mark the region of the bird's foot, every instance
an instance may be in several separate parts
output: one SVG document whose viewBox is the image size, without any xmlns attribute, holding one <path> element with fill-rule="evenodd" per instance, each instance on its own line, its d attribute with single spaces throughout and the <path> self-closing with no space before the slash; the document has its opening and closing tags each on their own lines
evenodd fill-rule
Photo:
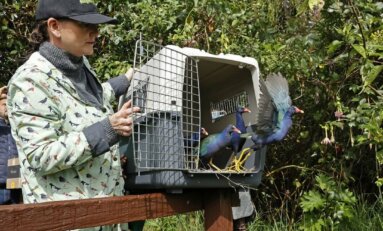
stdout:
<svg viewBox="0 0 383 231">
<path fill-rule="evenodd" d="M 215 165 L 212 160 L 211 158 L 208 164 L 210 167 L 210 168 L 215 170 L 219 172 L 222 172 L 223 170 Z"/>
<path fill-rule="evenodd" d="M 236 167 L 238 160 L 235 155 L 230 162 L 230 163 L 224 170 L 231 172 L 231 171 L 236 172 Z"/>
<path fill-rule="evenodd" d="M 241 153 L 239 157 L 234 163 L 234 169 L 238 172 L 242 172 L 246 170 L 246 168 L 244 168 L 244 164 L 249 157 L 252 153 L 252 149 L 250 148 L 245 148 Z"/>
<path fill-rule="evenodd" d="M 239 159 L 234 159 L 231 163 L 226 169 L 225 167 L 225 171 L 237 173 L 239 173 L 243 171 L 242 167 L 240 165 Z"/>
<path fill-rule="evenodd" d="M 245 165 L 244 164 L 251 155 L 253 154 L 252 149 L 249 149 L 243 158 L 244 159 L 239 160 L 239 165 L 241 166 Z"/>
</svg>

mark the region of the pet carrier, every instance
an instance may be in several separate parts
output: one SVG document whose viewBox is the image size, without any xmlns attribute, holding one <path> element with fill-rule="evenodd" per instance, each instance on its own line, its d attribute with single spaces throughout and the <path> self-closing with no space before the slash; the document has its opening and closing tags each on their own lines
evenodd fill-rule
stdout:
<svg viewBox="0 0 383 231">
<path fill-rule="evenodd" d="M 239 105 L 248 107 L 253 113 L 243 115 L 249 131 L 253 131 L 256 119 L 257 103 L 260 94 L 259 85 L 259 70 L 257 61 L 253 58 L 231 55 L 213 55 L 197 49 L 189 48 L 182 48 L 170 45 L 163 47 L 153 43 L 140 40 L 136 43 L 134 67 L 136 71 L 127 93 L 120 98 L 120 106 L 131 98 L 133 105 L 141 107 L 141 111 L 133 115 L 134 121 L 132 136 L 128 138 L 122 138 L 120 142 L 120 153 L 128 157 L 126 187 L 130 189 L 153 189 L 214 188 L 237 187 L 241 186 L 255 188 L 260 184 L 265 159 L 266 147 L 251 154 L 244 164 L 244 171 L 234 171 L 228 170 L 233 153 L 229 150 L 222 150 L 218 157 L 214 158 L 214 163 L 223 170 L 220 171 L 202 168 L 199 159 L 199 138 L 191 145 L 193 134 L 200 131 L 203 126 L 210 134 L 222 131 L 229 124 L 235 124 L 235 109 Z M 252 146 L 252 140 L 247 140 L 243 148 Z"/>
</svg>

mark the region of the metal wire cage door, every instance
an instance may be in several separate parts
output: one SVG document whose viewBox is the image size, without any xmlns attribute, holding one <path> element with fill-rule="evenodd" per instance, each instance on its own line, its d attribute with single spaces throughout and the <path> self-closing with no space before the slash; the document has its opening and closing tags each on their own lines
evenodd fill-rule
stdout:
<svg viewBox="0 0 383 231">
<path fill-rule="evenodd" d="M 132 99 L 133 105 L 140 107 L 141 111 L 133 115 L 134 121 L 133 133 L 131 138 L 134 162 L 137 170 L 194 170 L 198 169 L 200 121 L 200 99 L 197 63 L 195 59 L 191 58 L 186 55 L 174 50 L 150 42 L 139 40 L 136 44 L 134 65 L 135 73 L 126 96 L 126 100 Z"/>
</svg>

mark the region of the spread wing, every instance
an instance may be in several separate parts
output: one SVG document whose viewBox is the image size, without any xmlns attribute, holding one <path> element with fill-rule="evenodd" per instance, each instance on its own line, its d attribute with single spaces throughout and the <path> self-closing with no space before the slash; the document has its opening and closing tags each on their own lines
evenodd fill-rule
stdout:
<svg viewBox="0 0 383 231">
<path fill-rule="evenodd" d="M 287 80 L 279 73 L 277 74 L 273 73 L 269 75 L 268 74 L 266 81 L 266 86 L 269 93 L 275 105 L 278 112 L 285 112 L 292 104 L 291 99 L 289 95 L 289 89 Z"/>
<path fill-rule="evenodd" d="M 276 108 L 273 102 L 273 100 L 271 96 L 268 91 L 266 83 L 261 79 L 260 82 L 260 95 L 257 114 L 257 118 L 256 122 L 257 132 L 264 133 L 269 133 L 273 131 L 275 126 L 276 114 Z"/>
</svg>

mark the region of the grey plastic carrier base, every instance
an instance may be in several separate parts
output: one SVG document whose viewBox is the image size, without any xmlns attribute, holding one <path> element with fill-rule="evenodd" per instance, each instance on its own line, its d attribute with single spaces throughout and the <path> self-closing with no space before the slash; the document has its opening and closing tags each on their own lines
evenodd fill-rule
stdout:
<svg viewBox="0 0 383 231">
<path fill-rule="evenodd" d="M 233 187 L 237 188 L 241 187 L 256 188 L 261 183 L 262 171 L 251 173 L 242 174 L 230 173 L 202 173 L 204 172 L 193 173 L 181 171 L 152 171 L 150 172 L 143 172 L 139 175 L 133 175 L 129 174 L 125 185 L 127 189 L 175 189 L 198 188 L 224 188 Z"/>
<path fill-rule="evenodd" d="M 138 169 L 133 161 L 128 161 L 127 169 L 127 178 L 125 181 L 125 186 L 127 190 L 138 189 L 175 189 L 198 188 L 226 188 L 231 187 L 238 188 L 243 187 L 255 189 L 261 182 L 265 160 L 265 157 L 267 148 L 265 147 L 249 157 L 245 163 L 245 167 L 248 171 L 241 173 L 236 173 L 224 171 L 220 172 L 207 169 L 189 170 L 191 171 L 179 170 L 160 170 Z M 132 143 L 130 139 L 125 139 L 119 144 L 121 145 L 120 150 L 125 150 L 125 153 L 129 159 L 133 160 Z M 249 138 L 243 147 L 250 147 L 253 143 Z M 254 127 L 250 126 L 247 131 L 251 131 Z"/>
</svg>

